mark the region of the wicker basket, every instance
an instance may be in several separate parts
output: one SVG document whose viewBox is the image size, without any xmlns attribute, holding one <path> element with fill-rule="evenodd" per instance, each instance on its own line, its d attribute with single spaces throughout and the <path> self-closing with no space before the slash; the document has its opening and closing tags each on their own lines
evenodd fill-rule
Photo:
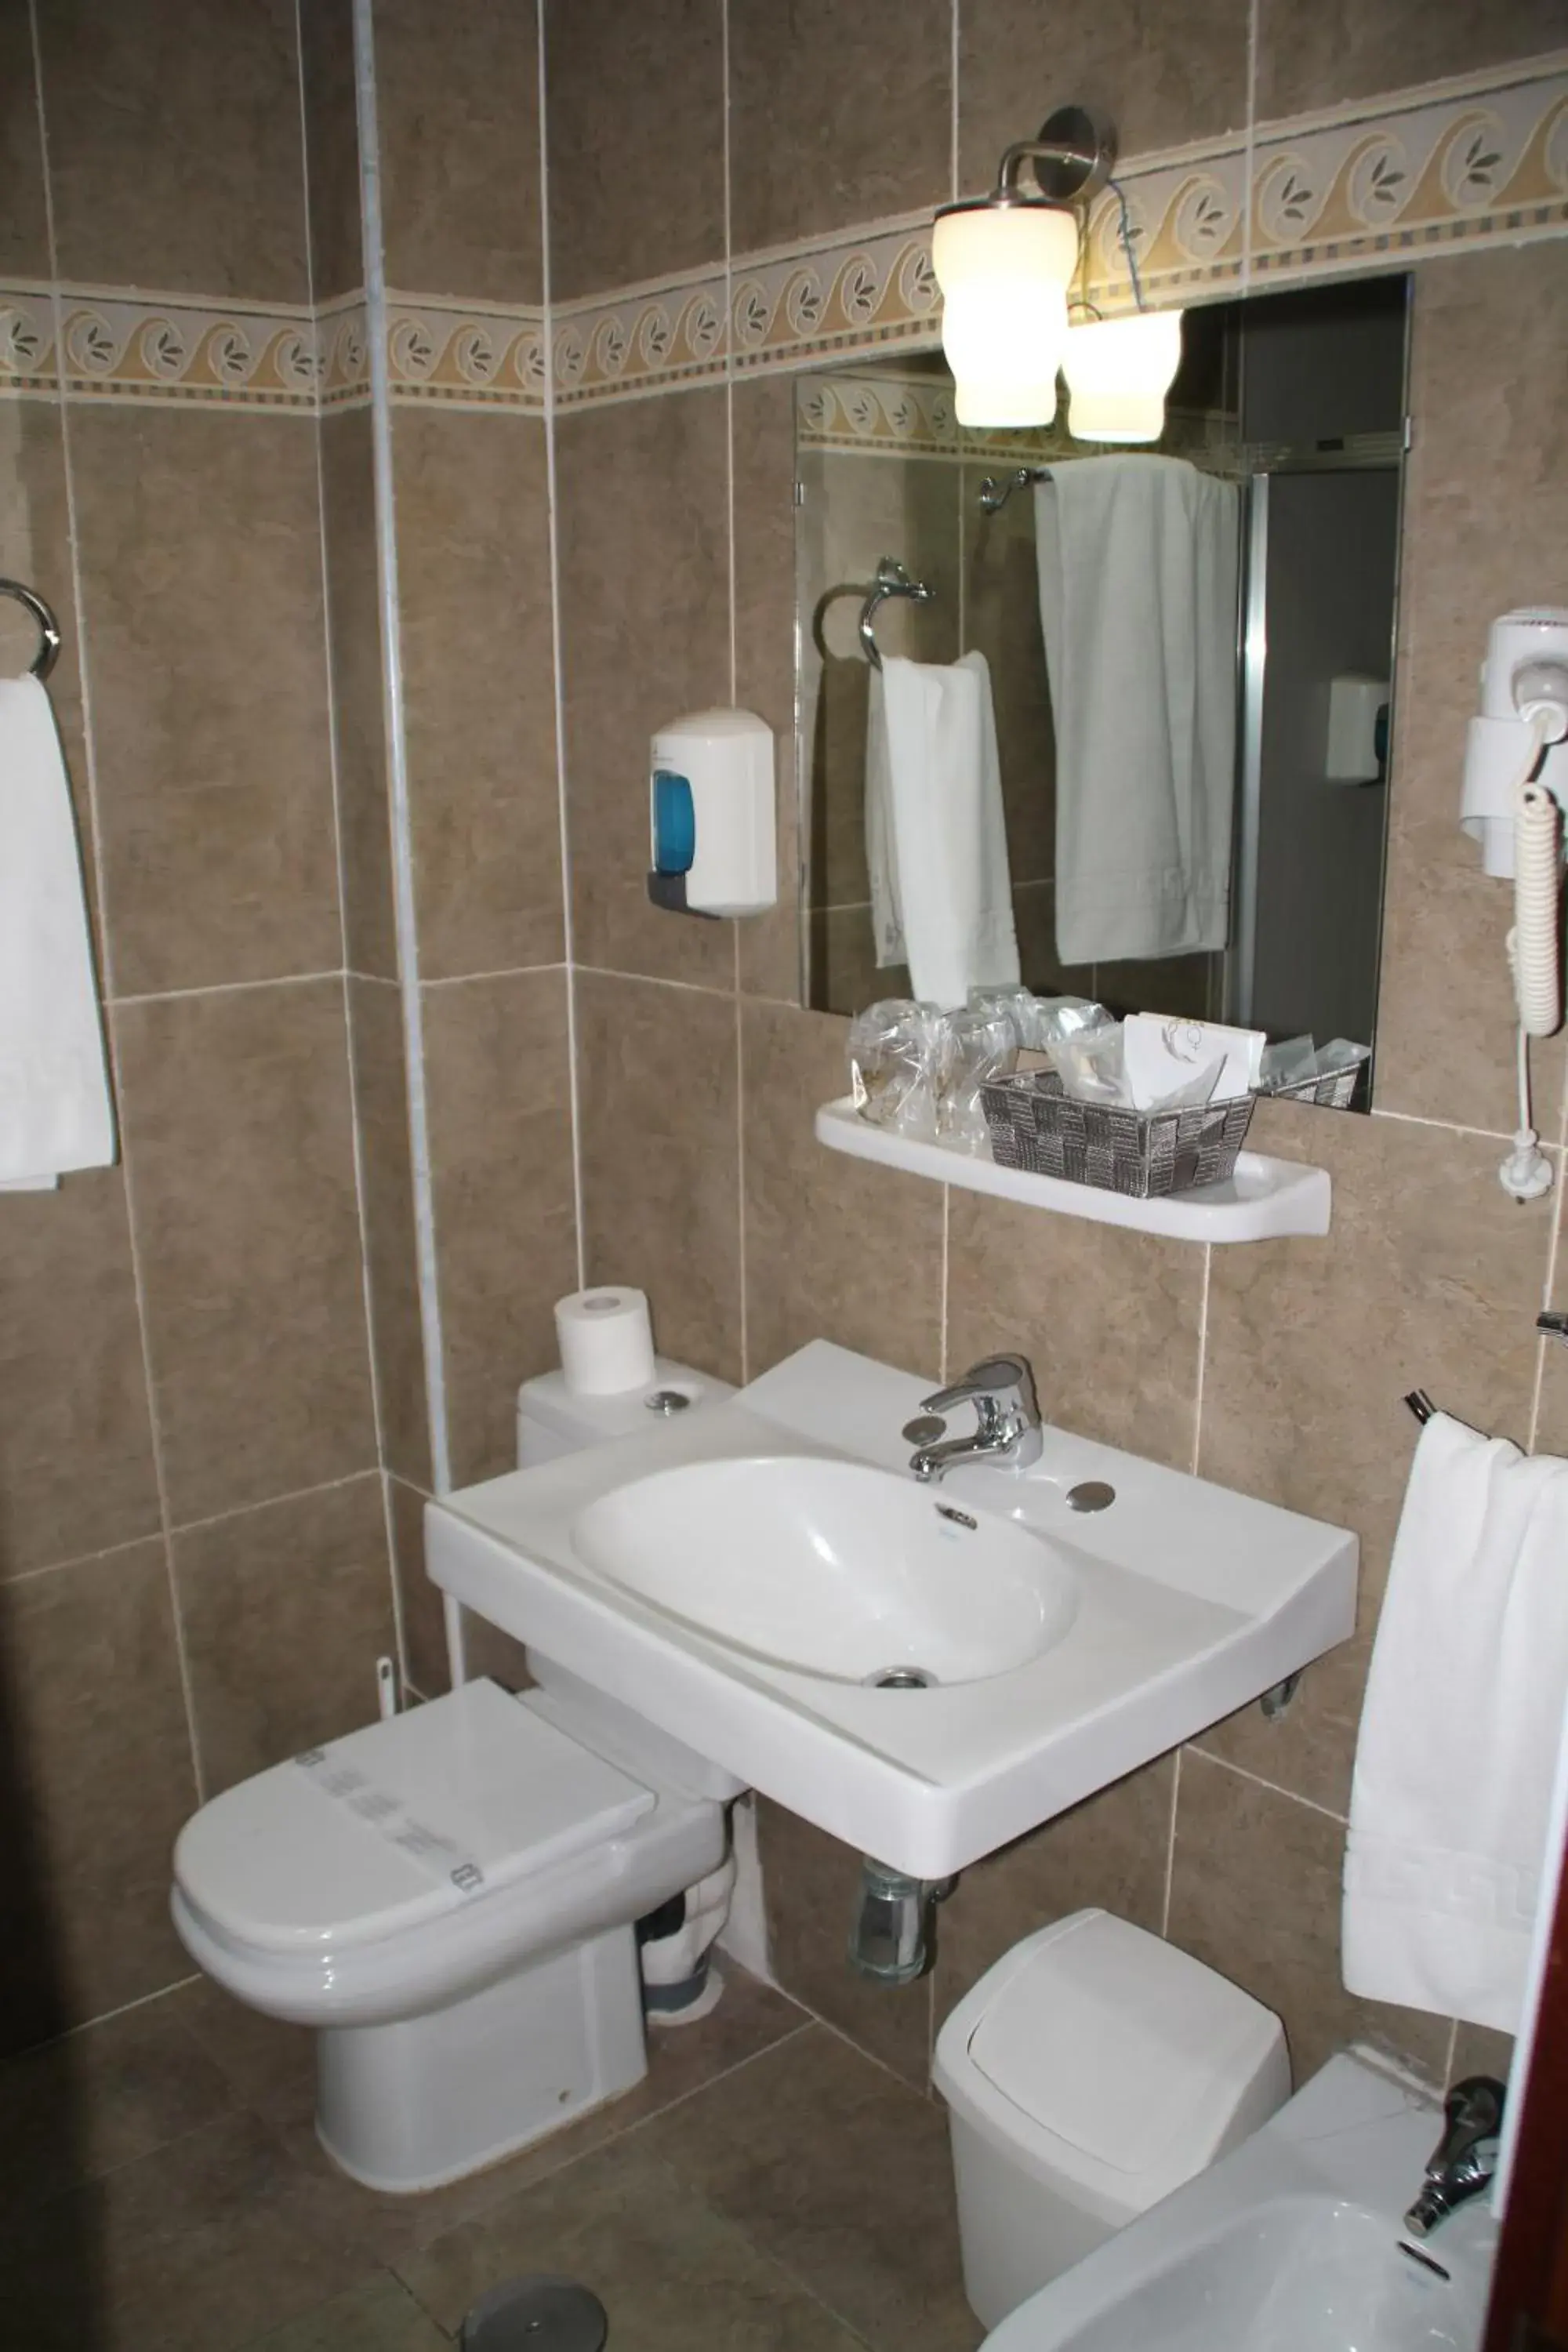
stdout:
<svg viewBox="0 0 1568 2352">
<path fill-rule="evenodd" d="M 1268 1097 L 1312 1104 L 1343 1109 L 1352 1108 L 1365 1073 L 1370 1070 L 1370 1060 L 1363 1057 L 1342 1067 L 1297 1082 L 1266 1089 Z"/>
<path fill-rule="evenodd" d="M 1231 1176 L 1250 1120 L 1254 1098 L 1250 1094 L 1198 1108 L 1152 1113 L 1088 1103 L 1066 1096 L 1054 1071 L 1011 1076 L 984 1085 L 980 1090 L 996 1163 L 1141 1198 L 1170 1194 Z"/>
</svg>

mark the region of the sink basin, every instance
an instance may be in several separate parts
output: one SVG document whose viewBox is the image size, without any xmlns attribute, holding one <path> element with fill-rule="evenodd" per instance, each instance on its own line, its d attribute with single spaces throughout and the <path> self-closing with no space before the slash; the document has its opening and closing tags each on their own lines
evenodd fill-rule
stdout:
<svg viewBox="0 0 1568 2352">
<path fill-rule="evenodd" d="M 753 1656 L 837 1681 L 878 1685 L 895 1675 L 906 1694 L 911 1674 L 934 1685 L 971 1682 L 1016 1670 L 1062 1637 L 1075 1614 L 1079 1587 L 1073 1569 L 1041 1536 L 1012 1520 L 962 1507 L 937 1492 L 875 1467 L 795 1454 L 689 1464 L 632 1481 L 594 1500 L 574 1523 L 573 1542 L 584 1562 L 669 1616 Z"/>
<path fill-rule="evenodd" d="M 1341 2054 L 1247 2142 L 1019 2307 L 987 2338 L 987 2352 L 1475 2352 L 1481 2340 L 1497 2231 L 1483 2197 L 1453 2215 L 1422 2248 L 1446 2277 L 1399 2252 L 1403 2215 L 1442 2126 L 1440 2110 L 1412 2086 L 1353 2055 Z"/>
<path fill-rule="evenodd" d="M 913 1481 L 902 1433 L 931 1383 L 816 1340 L 724 1402 L 447 1496 L 426 1509 L 426 1568 L 444 1591 L 528 1645 L 536 1675 L 630 1714 L 736 1786 L 755 1788 L 839 1840 L 916 1877 L 943 1879 L 1206 1727 L 1347 1637 L 1353 1629 L 1357 1549 L 1351 1534 L 1058 1429 L 1046 1428 L 1040 1459 L 1027 1468 L 964 1465 L 933 1488 Z M 928 1686 L 879 1687 L 876 1678 L 899 1666 L 923 1669 Z"/>
</svg>

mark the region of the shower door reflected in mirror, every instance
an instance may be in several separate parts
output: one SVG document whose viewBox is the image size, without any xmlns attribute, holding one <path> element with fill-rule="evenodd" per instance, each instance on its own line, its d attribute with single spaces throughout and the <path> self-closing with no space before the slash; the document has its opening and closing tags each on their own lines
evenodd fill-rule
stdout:
<svg viewBox="0 0 1568 2352">
<path fill-rule="evenodd" d="M 797 388 L 797 572 L 805 1001 L 841 1013 L 913 991 L 898 919 L 889 922 L 889 827 L 910 804 L 887 787 L 893 717 L 876 719 L 869 856 L 867 785 L 873 671 L 858 624 L 880 562 L 898 563 L 928 597 L 887 596 L 871 623 L 880 654 L 934 667 L 933 693 L 969 656 L 984 655 L 1000 775 L 990 782 L 1022 982 L 1042 994 L 1079 993 L 1110 1006 L 1239 1021 L 1281 1036 L 1374 1040 L 1405 403 L 1407 280 L 1400 277 L 1193 310 L 1184 322 L 1184 359 L 1156 451 L 1116 453 L 1072 441 L 1062 423 L 1035 433 L 969 433 L 953 423 L 951 382 L 939 355 L 906 355 L 801 379 Z M 1133 667 L 1163 677 L 1163 704 L 1194 736 L 1173 788 L 1192 787 L 1209 872 L 1192 877 L 1184 949 L 1128 954 L 1129 928 L 1084 892 L 1085 829 L 1135 843 L 1144 817 L 1163 821 L 1173 780 L 1157 760 L 1145 778 L 1115 682 Z M 1093 475 L 1058 490 L 1066 468 L 1114 456 L 1144 466 L 1151 453 L 1191 472 L 1163 471 L 1175 529 L 1207 533 L 1206 542 L 1154 566 L 1160 584 L 1097 573 Z M 1192 713 L 1187 667 L 1207 681 L 1207 710 Z M 903 692 L 895 668 L 877 692 Z M 1120 646 L 1096 617 L 1114 614 Z"/>
</svg>

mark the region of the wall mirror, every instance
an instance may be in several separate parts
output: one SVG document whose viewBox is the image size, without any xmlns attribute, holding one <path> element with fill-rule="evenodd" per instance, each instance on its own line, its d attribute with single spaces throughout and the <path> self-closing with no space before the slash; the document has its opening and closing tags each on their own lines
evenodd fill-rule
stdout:
<svg viewBox="0 0 1568 2352">
<path fill-rule="evenodd" d="M 939 354 L 900 354 L 801 377 L 796 387 L 796 581 L 805 1002 L 848 1014 L 879 999 L 921 993 L 956 1003 L 959 976 L 1018 979 L 1040 994 L 1079 993 L 1112 1007 L 1236 1021 L 1285 1036 L 1374 1043 L 1405 406 L 1408 278 L 1401 275 L 1190 310 L 1161 440 L 1139 451 L 1072 441 L 1062 421 L 1032 432 L 966 432 L 954 423 L 952 381 Z M 984 923 L 944 938 L 943 877 L 981 861 Z"/>
</svg>

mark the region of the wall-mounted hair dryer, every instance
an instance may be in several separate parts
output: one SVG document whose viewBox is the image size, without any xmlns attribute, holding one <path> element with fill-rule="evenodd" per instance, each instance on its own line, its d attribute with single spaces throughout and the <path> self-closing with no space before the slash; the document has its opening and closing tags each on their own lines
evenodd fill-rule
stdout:
<svg viewBox="0 0 1568 2352">
<path fill-rule="evenodd" d="M 1520 1201 L 1539 1197 L 1552 1187 L 1552 1164 L 1539 1150 L 1529 1106 L 1528 1039 L 1553 1034 L 1563 1022 L 1563 996 L 1559 939 L 1563 809 L 1568 806 L 1568 608 L 1531 607 L 1503 614 L 1492 625 L 1481 674 L 1481 713 L 1469 722 L 1461 814 L 1462 828 L 1481 843 L 1486 873 L 1515 881 L 1514 923 L 1507 942 L 1519 1011 L 1520 1123 L 1512 1152 L 1499 1172 L 1505 1189 Z"/>
</svg>

